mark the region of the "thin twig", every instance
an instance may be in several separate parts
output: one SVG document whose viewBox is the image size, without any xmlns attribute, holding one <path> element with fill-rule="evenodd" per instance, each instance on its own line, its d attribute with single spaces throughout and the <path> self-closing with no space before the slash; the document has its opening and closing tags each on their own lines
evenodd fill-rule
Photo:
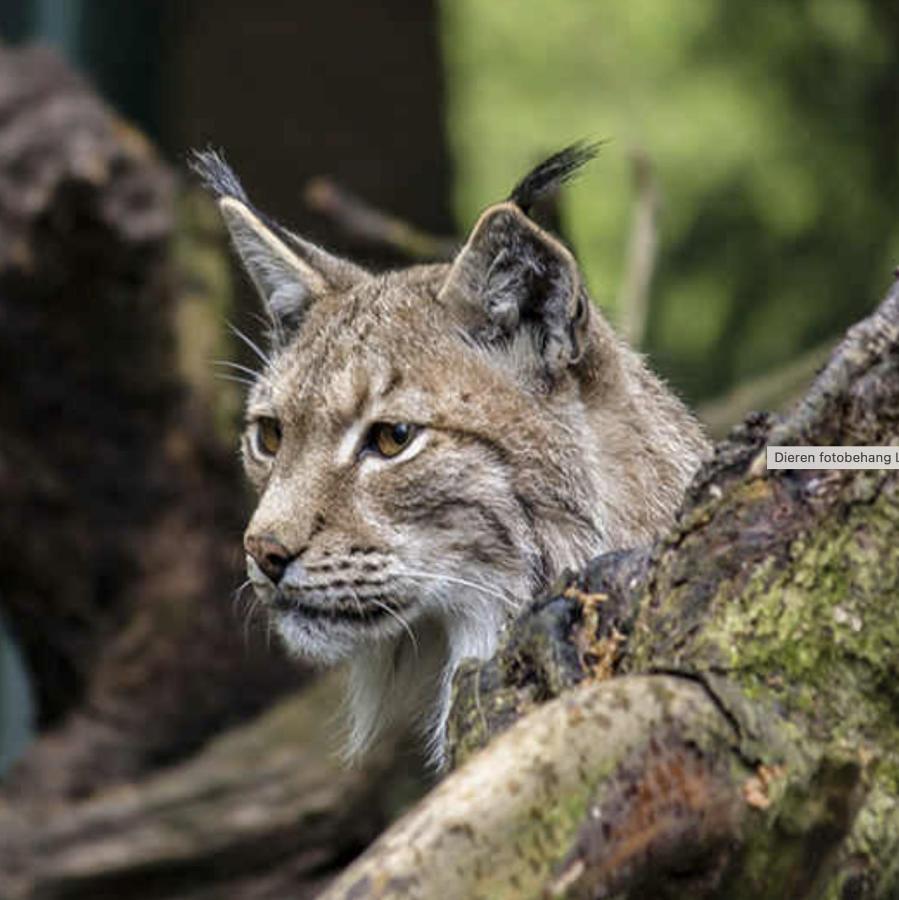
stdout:
<svg viewBox="0 0 899 900">
<path fill-rule="evenodd" d="M 658 246 L 658 227 L 657 223 L 660 201 L 658 188 L 649 158 L 643 149 L 635 149 L 631 155 L 632 177 L 636 196 L 631 230 L 629 238 L 625 267 L 616 307 L 620 311 L 622 331 L 633 346 L 640 347 L 644 341 L 650 305 L 651 285 L 657 262 Z"/>
<path fill-rule="evenodd" d="M 387 247 L 411 259 L 419 261 L 443 261 L 451 259 L 458 248 L 458 243 L 455 239 L 433 235 L 418 228 L 409 223 L 375 208 L 326 176 L 321 176 L 308 181 L 304 193 L 304 199 L 309 207 L 330 219 L 350 237 L 378 246 Z"/>
<path fill-rule="evenodd" d="M 779 411 L 791 403 L 807 388 L 816 373 L 826 361 L 837 341 L 835 337 L 816 346 L 781 366 L 742 382 L 724 394 L 703 403 L 698 410 L 699 417 L 705 423 L 713 437 L 723 437 L 732 426 L 752 411 Z"/>
</svg>

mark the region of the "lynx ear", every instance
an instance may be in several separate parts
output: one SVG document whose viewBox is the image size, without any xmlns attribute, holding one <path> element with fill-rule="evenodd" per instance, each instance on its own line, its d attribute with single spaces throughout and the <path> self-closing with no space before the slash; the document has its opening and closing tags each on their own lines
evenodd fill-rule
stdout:
<svg viewBox="0 0 899 900">
<path fill-rule="evenodd" d="M 304 310 L 313 299 L 327 291 L 327 284 L 322 276 L 293 253 L 279 237 L 262 223 L 249 208 L 233 198 L 222 198 L 220 208 L 238 255 L 264 302 L 269 315 L 279 330 L 294 331 L 298 325 Z"/>
<path fill-rule="evenodd" d="M 194 154 L 191 165 L 217 197 L 220 209 L 238 255 L 262 298 L 273 325 L 273 336 L 278 339 L 288 337 L 297 329 L 305 311 L 318 296 L 337 290 L 344 290 L 367 277 L 367 273 L 349 262 L 339 259 L 266 219 L 252 206 L 234 173 L 217 153 L 208 151 Z"/>
<path fill-rule="evenodd" d="M 513 203 L 503 203 L 488 209 L 476 224 L 470 237 L 453 264 L 439 296 L 440 301 L 456 310 L 468 332 L 481 343 L 505 345 L 520 332 L 529 328 L 547 374 L 553 378 L 580 359 L 589 315 L 589 301 L 583 288 L 577 266 L 570 252 L 558 241 L 536 225 Z"/>
</svg>

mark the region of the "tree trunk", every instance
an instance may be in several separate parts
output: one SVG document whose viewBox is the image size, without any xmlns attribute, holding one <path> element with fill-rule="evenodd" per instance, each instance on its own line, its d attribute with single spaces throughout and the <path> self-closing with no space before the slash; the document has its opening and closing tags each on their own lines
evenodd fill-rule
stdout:
<svg viewBox="0 0 899 900">
<path fill-rule="evenodd" d="M 208 357 L 222 356 L 228 303 L 227 284 L 227 266 L 222 235 L 203 223 L 203 205 L 194 197 L 177 206 L 173 178 L 143 138 L 114 116 L 49 50 L 0 50 L 0 504 L 0 596 L 6 621 L 23 651 L 35 688 L 42 738 L 8 780 L 7 793 L 49 798 L 81 796 L 116 779 L 134 777 L 162 762 L 183 757 L 227 724 L 239 722 L 300 681 L 301 670 L 246 638 L 232 611 L 231 597 L 239 579 L 239 536 L 244 514 L 244 495 L 229 433 L 226 440 L 201 380 L 179 340 L 187 338 Z M 175 251 L 192 241 L 193 273 L 176 264 Z"/>
</svg>

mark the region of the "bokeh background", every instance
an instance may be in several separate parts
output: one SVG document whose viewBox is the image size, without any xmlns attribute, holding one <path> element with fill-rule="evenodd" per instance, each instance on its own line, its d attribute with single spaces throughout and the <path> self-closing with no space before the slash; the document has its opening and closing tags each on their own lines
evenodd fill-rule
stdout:
<svg viewBox="0 0 899 900">
<path fill-rule="evenodd" d="M 559 229 L 577 252 L 596 302 L 719 434 L 751 408 L 777 408 L 799 394 L 844 330 L 878 303 L 899 260 L 899 3 L 889 0 L 641 0 L 611 4 L 587 0 L 385 0 L 379 3 L 210 0 L 0 0 L 0 42 L 8 49 L 45 44 L 82 75 L 117 114 L 147 136 L 174 172 L 182 217 L 208 215 L 194 209 L 185 158 L 191 147 L 222 147 L 258 206 L 302 233 L 378 267 L 408 262 L 408 245 L 365 239 L 309 199 L 309 182 L 319 176 L 434 238 L 461 239 L 484 206 L 503 198 L 520 175 L 539 159 L 578 139 L 602 142 L 599 158 L 560 196 Z M 21 632 L 14 614 L 0 630 L 0 773 L 41 733 L 53 733 L 89 693 L 91 667 L 65 674 L 78 689 L 49 699 L 29 684 L 36 657 L 34 631 Z M 254 299 L 238 274 L 207 274 L 242 329 L 258 335 Z M 216 398 L 215 420 L 227 435 L 239 416 L 239 396 Z M 179 235 L 170 252 L 187 268 L 195 247 Z M 10 558 L 0 560 L 0 605 L 10 582 Z M 207 346 L 191 357 L 205 366 Z M 239 547 L 232 575 L 239 580 Z"/>
<path fill-rule="evenodd" d="M 327 173 L 368 201 L 432 232 L 462 235 L 483 206 L 505 195 L 518 175 L 543 155 L 580 138 L 605 141 L 600 159 L 563 198 L 564 228 L 587 272 L 594 297 L 619 323 L 623 320 L 629 243 L 638 196 L 633 159 L 647 160 L 658 197 L 658 246 L 642 342 L 658 367 L 694 402 L 705 400 L 825 342 L 877 301 L 899 256 L 899 224 L 895 212 L 899 173 L 899 4 L 885 0 L 765 0 L 751 4 L 712 0 L 635 0 L 626 4 L 535 0 L 354 3 L 344 0 L 315 5 L 266 0 L 247 6 L 226 0 L 109 4 L 93 0 L 8 0 L 0 6 L 0 33 L 9 43 L 38 40 L 59 48 L 122 114 L 142 128 L 177 166 L 190 146 L 222 146 L 261 207 L 319 238 L 329 232 L 301 200 L 302 187 L 312 176 Z"/>
</svg>

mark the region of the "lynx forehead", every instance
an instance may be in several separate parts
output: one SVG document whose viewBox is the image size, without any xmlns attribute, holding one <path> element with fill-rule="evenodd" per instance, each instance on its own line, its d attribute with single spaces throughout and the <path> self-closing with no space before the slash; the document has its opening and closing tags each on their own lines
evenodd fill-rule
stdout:
<svg viewBox="0 0 899 900">
<path fill-rule="evenodd" d="M 649 540 L 668 524 L 707 443 L 694 419 L 611 328 L 590 302 L 569 250 L 529 219 L 527 209 L 539 194 L 566 178 L 594 153 L 578 145 L 550 158 L 520 182 L 508 201 L 487 209 L 453 262 L 376 275 L 329 254 L 266 219 L 253 208 L 235 176 L 215 153 L 198 154 L 194 164 L 217 196 L 236 249 L 264 301 L 270 320 L 270 346 L 248 398 L 242 458 L 260 499 L 245 535 L 248 574 L 290 651 L 325 664 L 349 659 L 350 753 L 363 750 L 389 722 L 417 723 L 436 763 L 440 764 L 452 676 L 463 657 L 490 657 L 506 624 L 565 567 L 580 565 L 596 553 Z"/>
</svg>

